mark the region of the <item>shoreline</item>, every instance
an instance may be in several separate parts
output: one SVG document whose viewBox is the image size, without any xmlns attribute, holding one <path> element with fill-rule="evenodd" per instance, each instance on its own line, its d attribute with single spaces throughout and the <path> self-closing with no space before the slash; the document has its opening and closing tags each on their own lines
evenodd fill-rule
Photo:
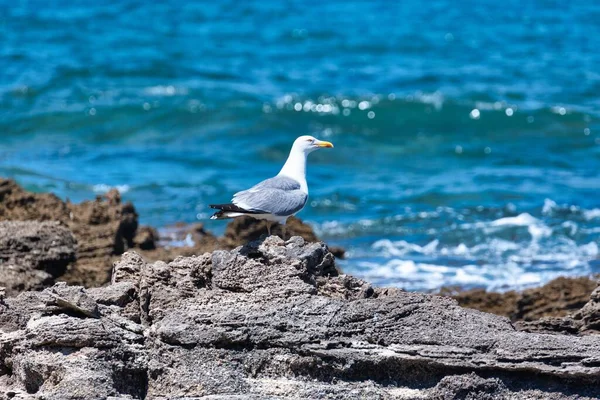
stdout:
<svg viewBox="0 0 600 400">
<path fill-rule="evenodd" d="M 4 282 L 0 283 L 9 295 L 28 290 L 40 290 L 60 281 L 87 287 L 99 287 L 109 282 L 113 263 L 127 250 L 137 250 L 148 262 L 159 261 L 169 262 L 180 256 L 193 256 L 220 249 L 229 250 L 260 238 L 266 228 L 264 222 L 246 218 L 235 219 L 228 223 L 223 236 L 218 237 L 206 230 L 202 223 L 190 224 L 173 224 L 169 238 L 161 238 L 157 229 L 149 226 L 139 226 L 137 213 L 133 203 L 122 203 L 120 193 L 114 189 L 91 200 L 76 204 L 64 201 L 50 193 L 35 193 L 27 192 L 13 180 L 0 178 L 0 221 L 54 221 L 71 231 L 78 244 L 70 257 L 59 261 L 60 266 L 54 266 L 52 271 L 44 271 L 45 267 L 34 260 L 20 262 L 12 276 L 5 274 Z M 589 299 L 590 295 L 597 285 L 596 280 L 589 277 L 559 277 L 543 285 L 519 291 L 489 292 L 484 289 L 467 289 L 459 287 L 444 287 L 427 293 L 452 297 L 462 306 L 507 317 L 512 321 L 533 321 L 543 317 L 563 317 L 580 309 Z M 310 243 L 320 241 L 310 226 L 297 218 L 291 217 L 286 228 L 287 237 L 300 236 Z M 338 258 L 344 258 L 345 250 L 336 246 L 329 249 Z M 163 246 L 165 239 L 182 242 L 183 246 Z M 20 257 L 11 254 L 8 248 L 3 260 L 14 261 Z M 274 226 L 273 233 L 281 236 L 283 232 L 280 226 Z"/>
<path fill-rule="evenodd" d="M 186 235 L 194 236 L 195 247 L 169 249 L 158 247 L 155 229 L 137 226 L 137 215 L 132 204 L 122 204 L 117 191 L 74 206 L 49 194 L 30 194 L 11 181 L 0 181 L 0 237 L 1 277 L 10 277 L 13 286 L 0 291 L 0 390 L 7 398 L 30 399 L 41 397 L 51 399 L 110 398 L 131 399 L 235 398 L 428 399 L 485 398 L 492 400 L 510 398 L 542 398 L 547 399 L 598 398 L 600 367 L 600 286 L 581 280 L 560 279 L 537 291 L 518 293 L 446 292 L 454 297 L 381 287 L 342 272 L 336 265 L 336 256 L 299 220 L 293 222 L 294 229 L 313 241 L 296 235 L 285 241 L 277 236 L 264 237 L 253 220 L 233 220 L 221 239 L 195 225 Z M 495 311 L 507 313 L 513 306 L 522 311 L 520 321 L 474 309 L 482 304 L 496 306 Z M 42 222 L 7 219 L 34 215 Z"/>
<path fill-rule="evenodd" d="M 89 289 L 60 282 L 42 291 L 22 293 L 16 297 L 0 297 L 0 387 L 9 398 L 30 399 L 41 397 L 51 399 L 109 398 L 132 399 L 246 398 L 415 399 L 485 398 L 491 400 L 511 398 L 550 399 L 597 398 L 600 351 L 597 329 L 600 325 L 600 287 L 575 317 L 544 320 L 538 326 L 514 325 L 506 318 L 461 307 L 449 297 L 403 291 L 395 288 L 377 288 L 364 281 L 337 271 L 334 257 L 323 242 L 309 243 L 297 236 L 287 241 L 271 236 L 228 251 L 219 250 L 199 256 L 180 257 L 168 264 L 164 262 L 147 263 L 136 251 L 125 252 L 115 264 L 110 285 Z"/>
</svg>

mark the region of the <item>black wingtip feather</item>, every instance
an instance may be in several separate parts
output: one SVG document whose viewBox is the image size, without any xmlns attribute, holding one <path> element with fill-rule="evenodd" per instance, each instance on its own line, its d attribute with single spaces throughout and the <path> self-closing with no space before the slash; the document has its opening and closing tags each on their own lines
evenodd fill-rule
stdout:
<svg viewBox="0 0 600 400">
<path fill-rule="evenodd" d="M 213 204 L 208 206 L 212 208 L 220 210 L 224 212 L 225 211 L 244 213 L 249 214 L 261 214 L 264 212 L 256 211 L 252 211 L 244 209 L 239 207 L 234 204 L 228 203 L 230 204 Z"/>
</svg>

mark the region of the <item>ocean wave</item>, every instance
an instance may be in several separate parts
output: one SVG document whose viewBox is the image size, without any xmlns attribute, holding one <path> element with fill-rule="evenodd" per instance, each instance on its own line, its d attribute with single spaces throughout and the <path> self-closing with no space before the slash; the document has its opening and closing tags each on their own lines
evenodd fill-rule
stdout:
<svg viewBox="0 0 600 400">
<path fill-rule="evenodd" d="M 102 183 L 103 184 L 98 184 L 94 185 L 92 189 L 96 193 L 100 194 L 104 194 L 113 189 L 115 189 L 119 191 L 119 193 L 123 194 L 129 192 L 130 188 L 131 188 L 130 185 L 125 184 L 121 185 L 109 185 Z"/>
<path fill-rule="evenodd" d="M 489 120 L 499 129 L 520 127 L 527 130 L 538 130 L 540 124 L 548 127 L 552 132 L 556 130 L 556 124 L 561 122 L 571 124 L 581 121 L 586 124 L 593 121 L 589 110 L 583 110 L 573 106 L 569 107 L 540 103 L 517 104 L 502 100 L 492 101 L 483 101 L 467 96 L 451 96 L 439 91 L 429 92 L 416 91 L 401 93 L 377 93 L 365 95 L 334 95 L 324 94 L 312 96 L 289 93 L 263 105 L 262 112 L 269 113 L 278 112 L 283 113 L 331 115 L 343 120 L 344 118 L 352 120 L 361 117 L 368 120 L 397 120 L 399 115 L 404 117 L 399 120 L 406 122 L 426 119 L 430 122 L 434 112 L 438 124 L 446 116 L 455 121 L 458 117 L 462 120 Z M 410 118 L 404 112 L 411 112 Z"/>
<path fill-rule="evenodd" d="M 542 210 L 542 214 L 546 216 L 557 216 L 568 217 L 582 217 L 584 220 L 589 221 L 600 218 L 600 208 L 587 209 L 583 209 L 577 206 L 573 205 L 566 204 L 558 205 L 554 200 L 550 199 L 545 199 L 544 204 Z"/>
<path fill-rule="evenodd" d="M 484 207 L 479 207 L 457 210 L 449 208 L 415 212 L 411 210 L 405 213 L 367 222 L 345 224 L 328 222 L 318 225 L 319 234 L 326 237 L 330 234 L 342 238 L 345 230 L 352 232 L 363 228 L 375 235 L 391 228 L 385 225 L 395 224 L 393 231 L 406 237 L 401 239 L 384 238 L 373 241 L 369 249 L 355 249 L 350 251 L 345 267 L 348 271 L 380 284 L 393 284 L 411 290 L 434 289 L 444 285 L 478 286 L 493 290 L 502 290 L 510 288 L 523 288 L 544 283 L 560 275 L 587 275 L 597 271 L 600 252 L 598 241 L 600 230 L 593 226 L 596 209 L 584 209 L 567 205 L 559 206 L 548 198 L 539 209 L 519 213 L 515 207 L 507 207 L 502 210 L 499 218 L 489 218 L 490 214 L 498 216 L 498 210 L 492 212 Z M 418 220 L 418 228 L 409 228 Z M 560 218 L 556 218 L 556 213 L 563 213 Z"/>
<path fill-rule="evenodd" d="M 443 286 L 480 287 L 495 291 L 502 291 L 510 289 L 522 289 L 543 284 L 554 278 L 567 275 L 576 276 L 590 275 L 591 271 L 588 263 L 574 258 L 559 268 L 531 268 L 531 264 L 508 260 L 501 264 L 492 263 L 476 264 L 470 263 L 457 265 L 456 259 L 449 265 L 431 263 L 399 258 L 380 262 L 366 261 L 357 261 L 356 270 L 352 272 L 377 285 L 388 285 L 398 286 L 408 290 L 434 290 Z"/>
</svg>

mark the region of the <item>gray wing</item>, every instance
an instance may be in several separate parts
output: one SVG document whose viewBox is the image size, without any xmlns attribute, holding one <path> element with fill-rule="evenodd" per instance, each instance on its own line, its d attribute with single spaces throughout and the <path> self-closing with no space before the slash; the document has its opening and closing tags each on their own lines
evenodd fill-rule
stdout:
<svg viewBox="0 0 600 400">
<path fill-rule="evenodd" d="M 261 182 L 250 189 L 236 193 L 233 197 L 232 203 L 239 207 L 250 211 L 267 213 L 279 216 L 289 216 L 301 210 L 304 206 L 307 200 L 307 194 L 302 191 L 298 182 L 290 178 L 277 176 Z"/>
</svg>

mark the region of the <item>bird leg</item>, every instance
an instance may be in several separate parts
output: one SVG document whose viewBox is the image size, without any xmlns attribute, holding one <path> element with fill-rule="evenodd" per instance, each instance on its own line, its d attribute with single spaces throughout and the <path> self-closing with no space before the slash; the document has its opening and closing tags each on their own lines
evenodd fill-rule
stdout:
<svg viewBox="0 0 600 400">
<path fill-rule="evenodd" d="M 270 221 L 266 221 L 267 226 L 267 230 L 268 234 L 267 237 L 271 236 L 271 226 L 272 222 Z"/>
<path fill-rule="evenodd" d="M 287 240 L 286 237 L 287 230 L 286 227 L 286 223 L 284 223 L 281 225 L 282 229 L 282 238 L 284 241 Z"/>
</svg>

